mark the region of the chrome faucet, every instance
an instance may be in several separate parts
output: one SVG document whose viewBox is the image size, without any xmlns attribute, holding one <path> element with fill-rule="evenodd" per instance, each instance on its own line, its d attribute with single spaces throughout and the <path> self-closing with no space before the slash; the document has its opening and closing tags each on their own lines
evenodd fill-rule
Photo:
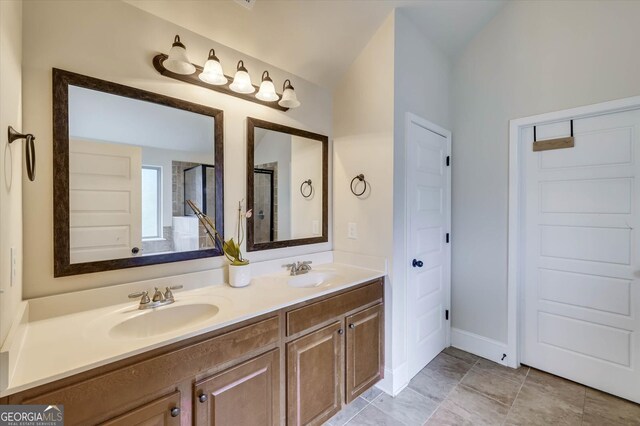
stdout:
<svg viewBox="0 0 640 426">
<path fill-rule="evenodd" d="M 175 286 L 168 286 L 164 293 L 156 287 L 153 295 L 151 299 L 149 297 L 149 292 L 147 291 L 132 293 L 127 296 L 130 298 L 136 298 L 141 297 L 138 309 L 145 309 L 154 308 L 174 303 L 175 301 L 172 291 L 183 288 L 183 285 L 177 285 Z"/>
<path fill-rule="evenodd" d="M 294 276 L 307 273 L 312 269 L 311 267 L 312 261 L 301 261 L 303 262 L 298 261 L 290 264 L 282 265 L 290 271 L 290 276 Z"/>
</svg>

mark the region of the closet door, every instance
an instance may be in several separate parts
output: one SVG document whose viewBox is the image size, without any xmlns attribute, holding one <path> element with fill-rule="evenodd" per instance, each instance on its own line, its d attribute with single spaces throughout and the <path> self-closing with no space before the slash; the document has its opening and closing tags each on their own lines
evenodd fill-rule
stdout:
<svg viewBox="0 0 640 426">
<path fill-rule="evenodd" d="M 575 147 L 571 148 L 533 152 L 530 143 L 525 146 L 525 187 L 523 279 L 524 305 L 522 351 L 522 363 L 640 403 L 640 289 L 638 276 L 640 272 L 639 233 L 640 219 L 640 111 L 628 111 L 574 120 Z M 569 135 L 570 123 L 566 122 L 537 127 L 537 140 Z"/>
</svg>

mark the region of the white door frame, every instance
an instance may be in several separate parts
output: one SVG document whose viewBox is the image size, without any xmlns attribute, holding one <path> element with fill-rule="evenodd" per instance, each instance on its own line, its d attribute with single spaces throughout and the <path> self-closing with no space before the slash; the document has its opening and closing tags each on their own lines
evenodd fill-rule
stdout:
<svg viewBox="0 0 640 426">
<path fill-rule="evenodd" d="M 404 180 L 405 207 L 404 248 L 404 259 L 409 260 L 407 256 L 409 252 L 407 233 L 409 231 L 410 217 L 410 209 L 408 195 L 407 165 L 409 160 L 407 157 L 409 140 L 409 132 L 411 124 L 416 124 L 424 128 L 445 138 L 447 147 L 447 155 L 451 157 L 452 139 L 451 131 L 443 128 L 413 113 L 407 112 L 406 115 L 404 150 L 405 155 L 404 162 L 405 167 Z M 446 274 L 444 280 L 446 288 L 444 290 L 446 297 L 445 304 L 451 313 L 451 250 L 452 240 L 449 244 L 445 244 L 445 250 L 448 258 Z M 451 167 L 446 167 L 446 173 L 448 185 L 446 196 L 445 208 L 447 212 L 447 231 L 451 234 Z M 451 336 L 451 316 L 445 325 L 446 339 L 446 346 L 450 346 Z M 405 284 L 408 277 L 408 260 L 404 272 Z M 408 352 L 408 333 L 406 333 L 405 345 Z M 409 291 L 405 291 L 407 305 L 410 302 L 408 298 Z M 405 318 L 405 324 L 412 319 Z"/>
<path fill-rule="evenodd" d="M 521 220 L 522 199 L 526 195 L 522 189 L 523 184 L 521 163 L 523 159 L 522 143 L 524 130 L 529 127 L 550 124 L 558 122 L 626 111 L 640 108 L 640 96 L 627 98 L 569 109 L 522 118 L 510 120 L 509 143 L 509 190 L 508 213 L 508 259 L 507 296 L 508 300 L 507 323 L 507 365 L 514 368 L 520 365 L 521 356 L 520 345 L 522 318 L 521 300 L 520 296 L 522 288 L 521 266 L 522 262 L 520 255 L 522 243 Z"/>
</svg>

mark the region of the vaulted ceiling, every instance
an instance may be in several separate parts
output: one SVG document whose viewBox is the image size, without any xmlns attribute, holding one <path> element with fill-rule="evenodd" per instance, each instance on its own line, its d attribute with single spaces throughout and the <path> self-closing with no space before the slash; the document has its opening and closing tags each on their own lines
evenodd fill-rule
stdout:
<svg viewBox="0 0 640 426">
<path fill-rule="evenodd" d="M 286 70 L 324 87 L 332 88 L 355 59 L 387 16 L 397 7 L 408 9 L 410 18 L 444 53 L 454 60 L 467 44 L 498 12 L 506 1 L 500 0 L 257 0 L 252 9 L 247 9 L 234 0 L 124 0 L 130 4 L 220 43 Z"/>
</svg>

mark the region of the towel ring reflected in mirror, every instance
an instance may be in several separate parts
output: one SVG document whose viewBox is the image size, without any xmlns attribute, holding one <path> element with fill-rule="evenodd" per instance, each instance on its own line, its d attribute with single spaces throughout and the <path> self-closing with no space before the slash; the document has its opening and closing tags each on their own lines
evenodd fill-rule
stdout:
<svg viewBox="0 0 640 426">
<path fill-rule="evenodd" d="M 303 181 L 300 187 L 300 191 L 302 195 L 304 198 L 308 198 L 312 195 L 313 191 L 312 181 L 313 180 L 310 179 Z M 306 184 L 306 189 L 305 187 Z"/>
<path fill-rule="evenodd" d="M 351 191 L 356 197 L 360 197 L 361 196 L 366 192 L 367 188 L 367 182 L 363 174 L 359 174 L 352 179 L 350 186 Z M 364 182 L 364 186 L 361 192 L 356 192 L 356 188 L 359 182 Z M 358 181 L 357 183 L 356 180 Z"/>
</svg>

